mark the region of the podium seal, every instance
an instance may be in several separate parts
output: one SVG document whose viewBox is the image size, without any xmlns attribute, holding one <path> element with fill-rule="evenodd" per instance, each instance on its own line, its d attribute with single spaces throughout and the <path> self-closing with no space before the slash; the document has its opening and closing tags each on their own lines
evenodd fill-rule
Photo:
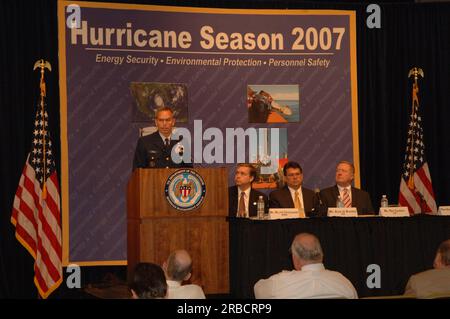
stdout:
<svg viewBox="0 0 450 319">
<path fill-rule="evenodd" d="M 206 187 L 203 178 L 198 173 L 191 169 L 180 169 L 169 176 L 165 185 L 165 195 L 167 200 L 171 206 L 178 210 L 185 211 L 189 211 L 195 209 L 201 205 L 205 197 L 206 191 Z"/>
</svg>

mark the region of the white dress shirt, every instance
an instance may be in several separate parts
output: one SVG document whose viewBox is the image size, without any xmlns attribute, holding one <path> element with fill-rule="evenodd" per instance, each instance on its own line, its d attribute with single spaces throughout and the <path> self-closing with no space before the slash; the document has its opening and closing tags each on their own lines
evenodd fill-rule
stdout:
<svg viewBox="0 0 450 319">
<path fill-rule="evenodd" d="M 201 287 L 195 284 L 181 285 L 181 283 L 176 281 L 167 280 L 168 290 L 167 298 L 170 299 L 206 299 L 205 295 Z"/>
<path fill-rule="evenodd" d="M 291 194 L 292 199 L 295 206 L 295 194 L 296 190 L 298 192 L 298 196 L 300 201 L 301 208 L 304 208 L 304 203 L 303 199 L 302 190 L 301 185 L 298 190 L 292 189 L 294 188 L 288 187 L 288 188 Z"/>
<path fill-rule="evenodd" d="M 338 185 L 337 184 L 341 200 L 344 201 L 344 189 L 347 189 L 351 204 L 352 202 L 352 197 L 351 186 L 343 187 L 342 187 Z"/>
<path fill-rule="evenodd" d="M 169 145 L 170 143 L 172 134 L 171 134 L 167 137 L 162 134 L 159 132 L 159 134 L 162 139 L 164 144 L 165 144 L 165 140 L 168 139 L 169 141 Z"/>
<path fill-rule="evenodd" d="M 322 263 L 304 265 L 300 271 L 295 270 L 291 271 L 283 271 L 268 278 L 259 280 L 254 286 L 254 290 L 256 299 L 331 299 L 333 298 L 358 299 L 357 292 L 350 281 L 338 272 L 326 270 Z"/>
<path fill-rule="evenodd" d="M 245 199 L 244 204 L 245 202 L 245 217 L 249 218 L 249 200 L 251 188 L 250 186 L 247 190 L 243 191 L 245 193 L 244 197 Z M 239 206 L 241 198 L 241 194 L 242 190 L 238 187 L 237 186 L 238 192 L 238 203 L 237 207 L 236 216 L 238 215 L 239 210 Z"/>
</svg>

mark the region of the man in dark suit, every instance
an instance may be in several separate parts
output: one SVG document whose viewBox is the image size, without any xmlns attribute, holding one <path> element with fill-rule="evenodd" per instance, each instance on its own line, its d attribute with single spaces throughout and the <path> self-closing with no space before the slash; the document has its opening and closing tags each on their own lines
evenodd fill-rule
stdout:
<svg viewBox="0 0 450 319">
<path fill-rule="evenodd" d="M 336 168 L 336 185 L 322 190 L 320 196 L 322 201 L 326 207 L 335 207 L 339 195 L 345 207 L 356 207 L 359 215 L 375 214 L 372 204 L 370 196 L 367 192 L 351 186 L 354 176 L 355 169 L 353 164 L 347 161 L 340 161 Z"/>
<path fill-rule="evenodd" d="M 313 211 L 315 200 L 315 194 L 312 190 L 302 187 L 303 177 L 302 167 L 296 162 L 290 161 L 285 164 L 283 168 L 283 174 L 287 185 L 280 189 L 271 192 L 269 196 L 269 204 L 270 208 L 304 208 L 305 215 L 308 216 Z"/>
<path fill-rule="evenodd" d="M 256 177 L 256 170 L 254 166 L 250 164 L 242 163 L 237 165 L 235 176 L 235 185 L 228 188 L 229 200 L 229 217 L 253 217 L 257 216 L 257 203 L 259 196 L 263 196 L 265 204 L 265 212 L 268 213 L 268 198 L 265 194 L 252 188 L 251 186 Z"/>
<path fill-rule="evenodd" d="M 172 133 L 175 122 L 172 109 L 169 107 L 162 107 L 156 111 L 155 122 L 157 128 L 157 132 L 139 138 L 136 148 L 133 164 L 133 171 L 137 168 L 170 168 L 193 167 L 189 160 L 189 164 L 182 161 L 179 163 L 175 163 L 172 159 L 171 154 L 173 147 L 181 157 L 183 152 L 183 148 L 179 140 L 172 139 Z"/>
</svg>

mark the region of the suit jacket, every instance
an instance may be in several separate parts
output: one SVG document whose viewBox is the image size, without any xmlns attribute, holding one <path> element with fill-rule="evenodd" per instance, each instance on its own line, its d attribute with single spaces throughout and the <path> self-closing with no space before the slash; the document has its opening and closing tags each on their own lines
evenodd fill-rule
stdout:
<svg viewBox="0 0 450 319">
<path fill-rule="evenodd" d="M 416 274 L 410 277 L 406 286 L 405 291 L 405 295 L 414 295 L 419 298 L 427 297 L 433 294 L 446 294 L 450 295 L 450 268 L 446 268 L 442 269 L 433 269 Z"/>
<path fill-rule="evenodd" d="M 257 203 L 259 196 L 263 196 L 265 204 L 265 213 L 268 213 L 269 206 L 268 197 L 263 193 L 252 188 L 251 188 L 250 192 L 249 203 L 249 216 L 252 217 L 257 216 Z M 238 186 L 232 186 L 228 188 L 229 208 L 229 217 L 236 217 L 238 208 Z"/>
<path fill-rule="evenodd" d="M 290 192 L 287 185 L 282 188 L 277 190 L 272 191 L 269 196 L 269 204 L 270 208 L 296 208 L 294 203 Z M 302 186 L 302 191 L 303 201 L 305 212 L 305 214 L 311 212 L 315 206 L 315 194 L 313 191 Z"/>
<path fill-rule="evenodd" d="M 367 192 L 357 188 L 351 187 L 352 206 L 357 208 L 358 215 L 375 214 L 372 204 L 370 196 Z M 337 185 L 324 189 L 320 191 L 321 200 L 326 207 L 336 207 L 336 202 L 339 195 L 339 190 Z"/>
<path fill-rule="evenodd" d="M 166 147 L 158 131 L 149 135 L 141 137 L 138 140 L 135 152 L 133 164 L 133 170 L 137 168 L 170 168 L 193 167 L 192 163 L 186 163 L 182 162 L 178 164 L 174 163 L 171 158 L 171 151 L 173 146 L 177 144 L 179 140 L 170 140 L 170 146 Z M 153 165 L 150 165 L 152 161 Z M 152 156 L 153 160 L 151 161 Z"/>
</svg>

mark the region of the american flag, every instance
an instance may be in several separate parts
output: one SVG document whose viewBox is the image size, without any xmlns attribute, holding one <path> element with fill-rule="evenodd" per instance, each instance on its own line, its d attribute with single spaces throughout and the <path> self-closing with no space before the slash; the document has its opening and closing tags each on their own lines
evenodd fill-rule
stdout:
<svg viewBox="0 0 450 319">
<path fill-rule="evenodd" d="M 59 185 L 50 136 L 48 129 L 48 116 L 44 105 L 38 105 L 34 125 L 32 146 L 24 167 L 14 199 L 11 221 L 15 227 L 15 234 L 20 243 L 25 247 L 35 260 L 34 269 L 34 282 L 41 297 L 46 298 L 62 283 L 62 259 L 60 203 Z"/>
<path fill-rule="evenodd" d="M 426 159 L 422 125 L 421 124 L 422 120 L 419 111 L 418 88 L 417 83 L 414 83 L 412 93 L 412 112 L 408 130 L 408 134 L 405 158 L 400 186 L 399 199 L 400 206 L 407 206 L 411 215 L 423 212 L 436 212 L 437 210 L 429 169 Z"/>
</svg>

